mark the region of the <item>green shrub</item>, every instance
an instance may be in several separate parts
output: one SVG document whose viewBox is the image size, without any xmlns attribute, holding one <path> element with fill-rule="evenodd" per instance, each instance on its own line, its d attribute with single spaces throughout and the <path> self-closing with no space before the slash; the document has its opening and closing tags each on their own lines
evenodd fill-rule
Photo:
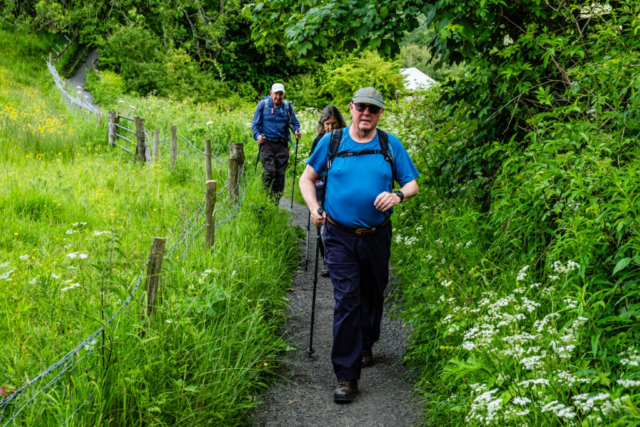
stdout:
<svg viewBox="0 0 640 427">
<path fill-rule="evenodd" d="M 346 106 L 351 100 L 355 92 L 360 88 L 368 86 L 375 87 L 387 100 L 394 99 L 398 90 L 405 93 L 403 76 L 399 73 L 400 63 L 384 60 L 377 52 L 365 51 L 361 55 L 351 58 L 343 65 L 327 73 L 329 81 L 321 87 L 321 93 L 329 95 L 335 104 L 341 107 Z"/>
<path fill-rule="evenodd" d="M 120 96 L 125 92 L 125 84 L 123 78 L 116 73 L 108 70 L 104 70 L 100 72 L 102 79 L 97 76 L 93 73 L 88 73 L 86 81 L 85 89 L 91 93 L 96 103 L 101 105 L 105 105 L 116 102 Z"/>
<path fill-rule="evenodd" d="M 163 56 L 160 39 L 152 32 L 142 27 L 130 25 L 119 27 L 107 38 L 101 44 L 101 65 L 110 70 L 117 72 L 124 78 L 126 89 L 144 95 L 151 93 L 167 94 L 168 76 L 163 63 Z"/>
<path fill-rule="evenodd" d="M 312 107 L 321 110 L 327 105 L 331 103 L 330 98 L 323 94 L 318 85 L 318 78 L 316 75 L 308 74 L 293 77 L 285 86 L 287 91 L 287 100 L 291 101 L 297 107 Z"/>
</svg>

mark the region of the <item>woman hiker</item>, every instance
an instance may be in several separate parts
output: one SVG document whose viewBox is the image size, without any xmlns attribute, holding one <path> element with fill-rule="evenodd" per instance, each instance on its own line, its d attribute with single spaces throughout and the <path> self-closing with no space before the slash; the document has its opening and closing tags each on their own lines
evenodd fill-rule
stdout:
<svg viewBox="0 0 640 427">
<path fill-rule="evenodd" d="M 313 154 L 317 145 L 324 135 L 338 129 L 342 129 L 346 127 L 346 123 L 339 109 L 334 105 L 329 104 L 325 107 L 322 112 L 316 126 L 317 135 L 312 144 L 309 157 Z M 320 274 L 324 277 L 329 277 L 330 275 L 328 267 L 326 263 L 324 263 Z M 320 239 L 319 246 L 321 255 L 324 262 L 324 245 Z"/>
</svg>

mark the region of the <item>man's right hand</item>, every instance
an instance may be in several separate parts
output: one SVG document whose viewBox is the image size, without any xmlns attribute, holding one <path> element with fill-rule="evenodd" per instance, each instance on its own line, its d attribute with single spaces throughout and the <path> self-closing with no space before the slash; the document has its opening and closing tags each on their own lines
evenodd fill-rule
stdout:
<svg viewBox="0 0 640 427">
<path fill-rule="evenodd" d="M 258 144 L 260 144 L 264 143 L 265 139 L 265 136 L 263 135 L 259 135 L 257 141 Z"/>
<path fill-rule="evenodd" d="M 320 227 L 324 225 L 326 218 L 326 212 L 323 211 L 323 213 L 319 214 L 317 209 L 315 209 L 311 211 L 311 223 L 316 227 Z"/>
</svg>

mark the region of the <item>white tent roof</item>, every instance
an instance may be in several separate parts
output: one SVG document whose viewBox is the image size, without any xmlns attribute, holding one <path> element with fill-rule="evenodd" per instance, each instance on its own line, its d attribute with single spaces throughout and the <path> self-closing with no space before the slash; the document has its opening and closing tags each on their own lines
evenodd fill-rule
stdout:
<svg viewBox="0 0 640 427">
<path fill-rule="evenodd" d="M 433 85 L 437 84 L 437 82 L 416 68 L 406 68 L 400 70 L 400 73 L 405 76 L 405 86 L 407 90 L 414 91 L 420 88 L 427 89 Z"/>
</svg>

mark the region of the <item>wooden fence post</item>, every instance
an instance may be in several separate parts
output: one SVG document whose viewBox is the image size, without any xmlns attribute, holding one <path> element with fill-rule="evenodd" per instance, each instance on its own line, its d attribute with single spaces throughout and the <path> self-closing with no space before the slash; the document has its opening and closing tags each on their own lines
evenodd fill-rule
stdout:
<svg viewBox="0 0 640 427">
<path fill-rule="evenodd" d="M 215 240 L 215 214 L 216 198 L 217 182 L 214 180 L 207 180 L 206 185 L 206 209 L 205 213 L 206 217 L 206 243 L 209 248 L 213 248 Z"/>
<path fill-rule="evenodd" d="M 239 173 L 238 160 L 235 158 L 229 158 L 228 163 L 228 186 L 227 190 L 229 193 L 233 205 L 237 202 L 239 192 L 238 183 L 239 177 Z"/>
<path fill-rule="evenodd" d="M 245 162 L 244 149 L 244 144 L 240 143 L 231 143 L 230 146 L 230 157 L 235 158 L 238 160 L 239 167 L 240 169 L 244 166 Z"/>
<path fill-rule="evenodd" d="M 116 135 L 117 130 L 116 129 L 116 112 L 114 111 L 109 111 L 109 115 L 108 130 L 109 128 L 108 140 L 111 147 L 115 147 Z"/>
<path fill-rule="evenodd" d="M 137 142 L 137 146 L 136 150 L 137 154 L 137 159 L 142 162 L 146 162 L 146 157 L 145 153 L 146 149 L 145 140 L 144 123 L 144 119 L 140 118 L 139 116 L 135 116 L 135 122 Z"/>
<path fill-rule="evenodd" d="M 175 167 L 177 155 L 177 128 L 174 124 L 172 127 L 171 125 L 171 168 L 174 169 Z"/>
<path fill-rule="evenodd" d="M 212 178 L 212 168 L 211 159 L 212 155 L 211 146 L 211 140 L 206 140 L 204 141 L 205 151 L 205 163 L 206 177 L 206 181 L 208 182 L 213 179 Z"/>
<path fill-rule="evenodd" d="M 155 130 L 154 134 L 153 149 L 153 160 L 156 165 L 159 161 L 159 150 L 160 136 L 160 132 L 159 130 Z"/>
<path fill-rule="evenodd" d="M 155 311 L 161 272 L 166 245 L 166 238 L 155 237 L 152 244 L 146 278 L 145 289 L 147 296 L 147 308 L 146 313 L 147 317 L 151 317 Z"/>
</svg>

